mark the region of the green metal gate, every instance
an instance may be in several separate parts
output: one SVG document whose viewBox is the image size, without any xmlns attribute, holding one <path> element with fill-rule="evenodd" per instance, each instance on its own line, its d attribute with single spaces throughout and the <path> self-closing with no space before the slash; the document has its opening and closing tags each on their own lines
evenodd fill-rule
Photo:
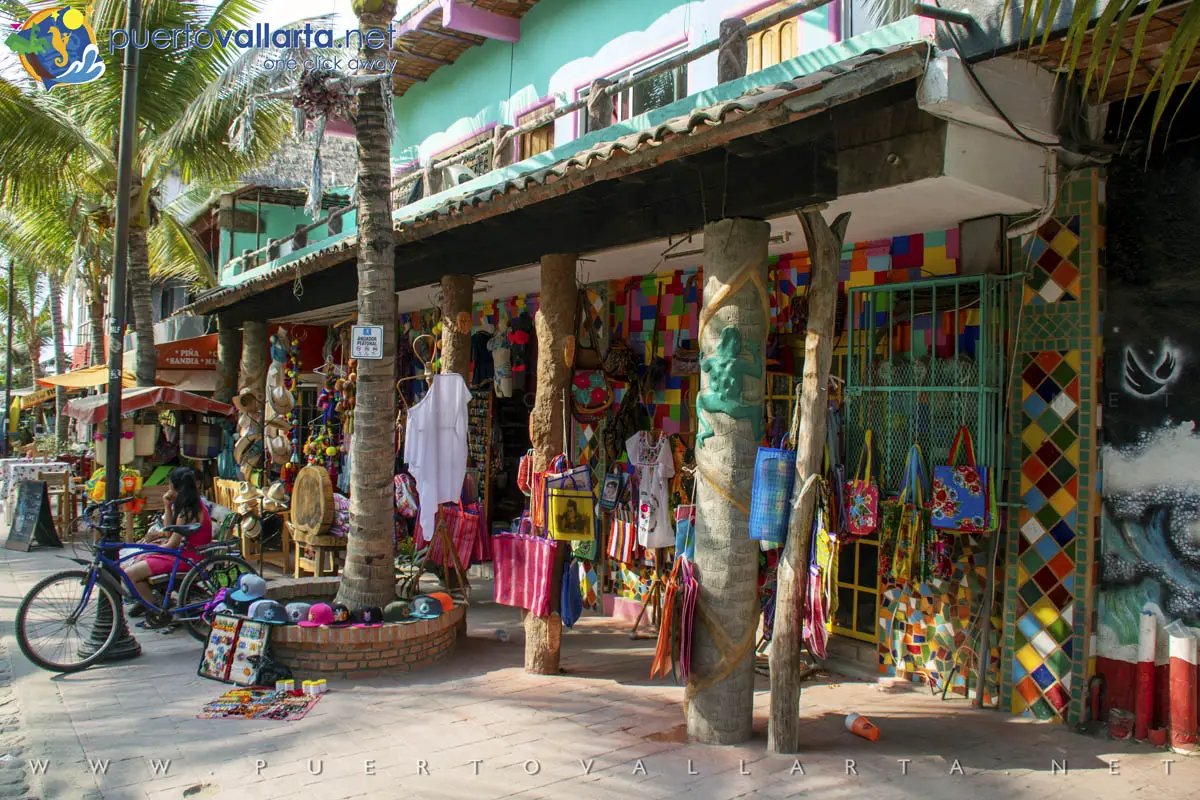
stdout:
<svg viewBox="0 0 1200 800">
<path fill-rule="evenodd" d="M 847 477 L 852 475 L 862 453 L 866 430 L 872 430 L 875 470 L 883 492 L 895 493 L 903 476 L 908 450 L 914 442 L 920 445 L 928 467 L 946 462 L 957 430 L 966 424 L 975 440 L 977 462 L 997 469 L 1001 466 L 1007 330 L 1011 302 L 1009 278 L 996 276 L 976 276 L 857 288 L 849 290 L 849 334 L 846 381 L 845 458 Z"/>
</svg>

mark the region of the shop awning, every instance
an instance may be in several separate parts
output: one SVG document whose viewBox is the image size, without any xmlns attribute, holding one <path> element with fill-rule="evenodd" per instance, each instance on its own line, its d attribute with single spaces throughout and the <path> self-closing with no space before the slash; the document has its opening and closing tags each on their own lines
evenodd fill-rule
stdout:
<svg viewBox="0 0 1200 800">
<path fill-rule="evenodd" d="M 122 392 L 121 413 L 125 416 L 139 410 L 153 408 L 157 410 L 186 410 L 204 414 L 231 415 L 235 412 L 231 405 L 219 403 L 199 395 L 169 387 L 139 387 Z M 66 414 L 73 419 L 90 424 L 95 424 L 104 420 L 107 412 L 107 393 L 73 400 L 67 404 Z"/>
<path fill-rule="evenodd" d="M 216 371 L 203 369 L 191 370 L 177 369 L 173 370 L 160 370 L 156 374 L 159 383 L 181 391 L 211 393 L 216 390 Z"/>
<path fill-rule="evenodd" d="M 104 365 L 96 365 L 61 374 L 38 379 L 37 383 L 43 387 L 53 387 L 60 386 L 70 389 L 78 389 L 91 388 L 107 385 L 108 381 L 108 367 Z M 136 377 L 126 369 L 123 373 L 122 383 L 123 387 L 131 387 L 136 385 Z"/>
<path fill-rule="evenodd" d="M 50 389 L 40 389 L 21 396 L 21 409 L 24 410 L 37 406 L 45 402 L 54 400 L 56 396 L 56 390 L 52 388 Z"/>
</svg>

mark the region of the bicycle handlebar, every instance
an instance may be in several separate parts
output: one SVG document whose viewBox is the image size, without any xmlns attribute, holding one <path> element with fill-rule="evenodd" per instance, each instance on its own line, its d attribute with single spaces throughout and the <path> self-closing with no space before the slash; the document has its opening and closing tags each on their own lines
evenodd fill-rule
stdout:
<svg viewBox="0 0 1200 800">
<path fill-rule="evenodd" d="M 94 504 L 87 506 L 84 511 L 84 517 L 90 517 L 95 511 L 106 511 L 124 504 L 131 502 L 137 498 L 131 497 L 120 497 L 113 500 Z"/>
</svg>

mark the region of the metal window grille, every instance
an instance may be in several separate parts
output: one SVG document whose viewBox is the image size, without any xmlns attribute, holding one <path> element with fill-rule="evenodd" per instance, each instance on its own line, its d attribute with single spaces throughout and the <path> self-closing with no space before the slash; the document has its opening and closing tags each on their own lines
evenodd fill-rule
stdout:
<svg viewBox="0 0 1200 800">
<path fill-rule="evenodd" d="M 895 493 L 903 476 L 908 452 L 913 442 L 920 445 L 928 468 L 947 462 L 958 428 L 966 425 L 974 438 L 977 463 L 997 469 L 1002 465 L 1001 445 L 1006 376 L 1006 348 L 1012 283 L 1003 276 L 976 276 L 857 288 L 849 290 L 849 335 L 846 373 L 845 462 L 848 476 L 853 474 L 863 452 L 866 430 L 872 431 L 875 473 L 885 493 Z"/>
</svg>

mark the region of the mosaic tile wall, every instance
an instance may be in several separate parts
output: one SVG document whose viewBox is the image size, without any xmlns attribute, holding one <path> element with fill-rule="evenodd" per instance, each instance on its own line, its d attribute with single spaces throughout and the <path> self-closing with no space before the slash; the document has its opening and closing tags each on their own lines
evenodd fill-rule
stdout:
<svg viewBox="0 0 1200 800">
<path fill-rule="evenodd" d="M 976 697 L 977 654 L 979 643 L 978 621 L 987 575 L 987 541 L 977 537 L 963 536 L 955 539 L 954 576 L 948 580 L 935 579 L 915 586 L 890 584 L 881 587 L 879 615 L 879 673 L 887 675 L 908 675 L 915 681 L 926 683 L 936 692 L 970 698 Z M 996 633 L 1001 627 L 1002 606 L 993 604 L 988 677 L 984 689 L 984 705 L 996 707 L 1000 699 L 1002 637 Z M 995 579 L 1002 583 L 1003 575 L 999 572 Z"/>
<path fill-rule="evenodd" d="M 1062 186 L 1057 212 L 1014 254 L 1015 268 L 1026 271 L 1017 355 L 1011 390 L 1011 416 L 1019 425 L 1019 437 L 1010 437 L 1010 466 L 1019 472 L 1019 480 L 1009 480 L 1009 501 L 1019 509 L 1009 522 L 1004 629 L 1005 639 L 1002 702 L 1014 712 L 1045 720 L 1077 722 L 1081 717 L 1087 665 L 1086 646 L 1091 607 L 1096 517 L 1099 508 L 1096 456 L 1099 302 L 1103 247 L 1103 177 L 1095 170 L 1078 174 Z"/>
<path fill-rule="evenodd" d="M 959 231 L 955 228 L 844 245 L 839 278 L 844 289 L 883 284 L 918 281 L 924 278 L 958 275 Z M 770 277 L 775 289 L 771 298 L 773 330 L 783 333 L 794 332 L 788 304 L 798 287 L 808 286 L 809 260 L 806 252 L 780 255 L 771 268 Z"/>
</svg>

